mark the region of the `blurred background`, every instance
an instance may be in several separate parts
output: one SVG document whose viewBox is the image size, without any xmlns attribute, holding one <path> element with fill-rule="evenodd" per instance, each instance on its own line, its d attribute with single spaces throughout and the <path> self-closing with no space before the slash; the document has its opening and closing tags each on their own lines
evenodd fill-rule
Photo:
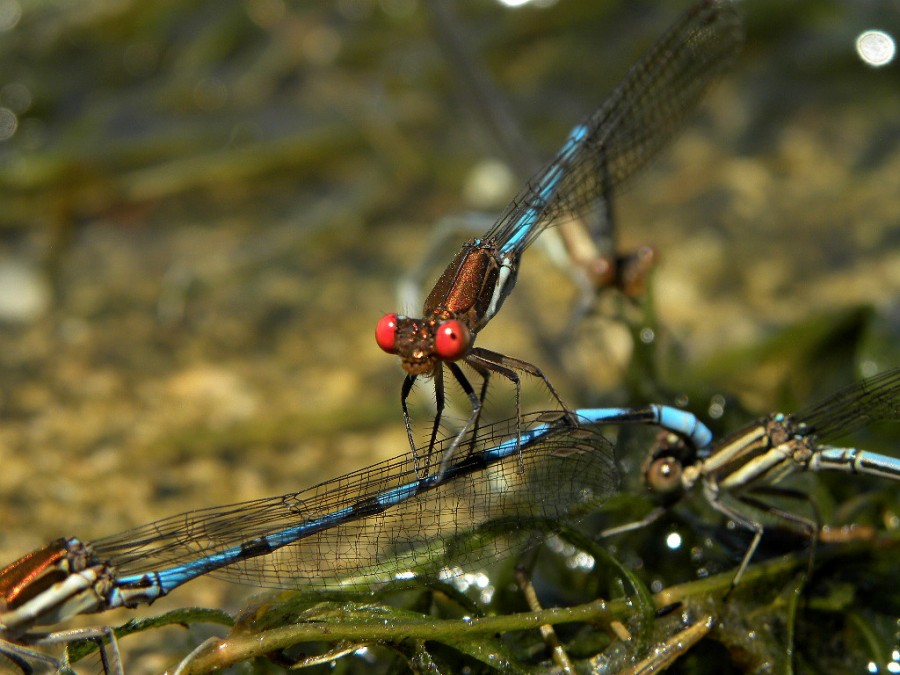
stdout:
<svg viewBox="0 0 900 675">
<path fill-rule="evenodd" d="M 548 160 L 576 121 L 593 110 L 687 3 L 545 0 L 516 7 L 486 0 L 454 4 L 441 18 L 419 0 L 341 0 L 325 3 L 242 0 L 161 2 L 0 0 L 0 561 L 10 561 L 60 535 L 89 540 L 180 511 L 296 490 L 407 450 L 399 403 L 402 370 L 374 344 L 373 327 L 383 312 L 399 310 L 395 283 L 427 254 L 435 224 L 443 217 L 476 212 L 497 214 L 523 183 L 516 167 L 507 165 L 501 144 L 475 111 L 472 96 L 437 35 L 455 32 L 507 107 L 529 153 Z M 620 298 L 602 297 L 589 317 L 566 329 L 577 290 L 536 246 L 525 255 L 517 289 L 477 343 L 539 365 L 571 405 L 680 403 L 727 429 L 782 406 L 793 410 L 860 377 L 897 364 L 900 353 L 900 75 L 896 59 L 876 68 L 900 32 L 900 8 L 892 1 L 745 2 L 747 42 L 738 62 L 716 85 L 676 141 L 615 202 L 621 248 L 652 244 L 660 257 L 643 310 Z M 206 580 L 191 584 L 144 613 L 180 606 L 240 607 L 253 590 Z M 452 240 L 425 281 L 426 290 L 471 231 Z M 529 409 L 549 408 L 552 400 L 534 383 L 525 393 Z M 152 671 L 171 660 L 171 654 L 144 654 L 141 667 Z M 192 641 L 170 629 L 171 653 L 185 653 Z M 489 402 L 508 407 L 509 386 L 497 382 Z M 428 425 L 427 391 L 412 408 Z"/>
</svg>

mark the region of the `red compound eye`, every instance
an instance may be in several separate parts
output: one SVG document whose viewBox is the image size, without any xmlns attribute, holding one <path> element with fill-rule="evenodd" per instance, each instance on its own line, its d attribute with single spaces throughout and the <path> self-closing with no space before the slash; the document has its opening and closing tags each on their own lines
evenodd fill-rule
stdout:
<svg viewBox="0 0 900 675">
<path fill-rule="evenodd" d="M 464 356 L 468 350 L 471 340 L 470 333 L 467 327 L 457 320 L 448 320 L 440 325 L 435 336 L 434 345 L 435 354 L 443 361 L 454 361 Z"/>
<path fill-rule="evenodd" d="M 384 351 L 391 354 L 396 353 L 395 340 L 397 329 L 398 316 L 392 312 L 383 316 L 379 321 L 375 330 L 375 336 L 378 346 Z"/>
</svg>

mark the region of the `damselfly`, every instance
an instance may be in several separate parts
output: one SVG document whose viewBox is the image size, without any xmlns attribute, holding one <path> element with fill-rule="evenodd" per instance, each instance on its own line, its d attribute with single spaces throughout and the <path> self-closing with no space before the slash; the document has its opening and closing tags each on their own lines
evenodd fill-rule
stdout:
<svg viewBox="0 0 900 675">
<path fill-rule="evenodd" d="M 764 525 L 757 514 L 766 513 L 793 523 L 808 533 L 814 546 L 818 530 L 817 523 L 791 512 L 769 506 L 765 500 L 774 496 L 803 497 L 802 493 L 781 488 L 777 483 L 795 472 L 834 470 L 900 480 L 900 458 L 882 455 L 855 448 L 827 445 L 828 441 L 837 440 L 864 426 L 900 418 L 900 368 L 894 368 L 845 388 L 799 414 L 773 413 L 756 421 L 703 451 L 699 451 L 681 437 L 661 444 L 647 459 L 644 469 L 644 482 L 669 505 L 697 486 L 701 486 L 705 498 L 713 508 L 754 534 L 732 582 L 739 583 L 764 534 Z M 640 521 L 604 531 L 605 536 L 645 526 L 660 516 L 666 508 L 661 506 Z"/>
<path fill-rule="evenodd" d="M 367 588 L 423 576 L 449 578 L 460 565 L 490 560 L 522 549 L 537 520 L 562 524 L 584 515 L 616 491 L 618 477 L 611 446 L 600 430 L 605 424 L 658 424 L 702 447 L 711 441 L 711 432 L 691 414 L 661 405 L 635 409 L 585 409 L 573 411 L 578 424 L 556 411 L 528 415 L 521 437 L 517 418 L 482 427 L 473 453 L 438 472 L 436 463 L 420 478 L 416 453 L 407 453 L 295 493 L 184 513 L 86 544 L 75 538 L 61 539 L 10 564 L 0 574 L 0 652 L 22 660 L 33 652 L 31 647 L 87 637 L 110 637 L 108 629 L 93 633 L 34 633 L 35 626 L 56 624 L 74 615 L 148 604 L 192 580 L 207 574 L 260 587 Z M 505 521 L 503 531 L 486 538 L 480 530 L 499 518 Z"/>
<path fill-rule="evenodd" d="M 424 304 L 422 319 L 387 313 L 376 325 L 376 342 L 386 352 L 399 355 L 406 375 L 401 392 L 402 409 L 411 449 L 416 449 L 406 400 L 418 375 L 434 377 L 437 410 L 426 449 L 433 452 L 445 403 L 443 369 L 445 365 L 468 397 L 473 410 L 452 443 L 445 446 L 440 471 L 445 470 L 453 454 L 470 430 L 476 430 L 492 372 L 508 379 L 516 386 L 516 416 L 521 418 L 519 372 L 539 377 L 564 411 L 568 409 L 538 366 L 473 345 L 476 335 L 494 317 L 513 288 L 523 252 L 547 226 L 583 214 L 644 166 L 681 126 L 712 81 L 734 60 L 742 40 L 741 22 L 733 3 L 726 0 L 703 0 L 686 12 L 629 71 L 625 78 L 596 112 L 574 127 L 558 155 L 527 184 L 484 236 L 467 242 L 439 278 Z M 478 394 L 456 362 L 464 361 L 482 377 L 483 383 Z"/>
</svg>

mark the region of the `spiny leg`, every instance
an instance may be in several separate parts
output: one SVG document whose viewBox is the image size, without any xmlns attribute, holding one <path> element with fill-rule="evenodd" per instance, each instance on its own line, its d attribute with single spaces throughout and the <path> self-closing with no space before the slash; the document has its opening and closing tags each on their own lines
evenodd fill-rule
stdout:
<svg viewBox="0 0 900 675">
<path fill-rule="evenodd" d="M 68 645 L 76 641 L 84 640 L 94 642 L 97 646 L 104 675 L 124 675 L 124 671 L 115 631 L 109 626 L 94 627 L 75 629 L 52 633 L 35 644 L 48 644 L 67 643 L 65 665 L 68 665 Z"/>
<path fill-rule="evenodd" d="M 762 523 L 752 519 L 739 512 L 735 507 L 729 506 L 717 499 L 709 499 L 711 506 L 746 529 L 754 533 L 753 538 L 732 581 L 727 597 L 740 581 L 758 547 L 764 532 L 764 527 Z M 764 513 L 768 513 L 799 525 L 810 534 L 810 538 L 814 540 L 815 534 L 817 530 L 815 523 L 801 516 L 772 506 L 762 501 L 745 494 L 738 497 L 740 503 Z M 755 493 L 802 499 L 809 499 L 804 495 L 796 491 L 782 489 L 774 487 L 762 487 L 753 489 Z M 814 554 L 814 541 L 811 545 L 811 553 Z M 811 571 L 812 559 L 809 560 L 809 568 Z"/>
<path fill-rule="evenodd" d="M 727 598 L 737 585 L 745 572 L 750 561 L 755 553 L 763 534 L 764 530 L 763 524 L 747 517 L 734 508 L 724 503 L 716 498 L 710 498 L 709 502 L 712 507 L 742 527 L 752 532 L 753 537 L 742 559 L 737 571 L 725 596 Z"/>
<path fill-rule="evenodd" d="M 24 644 L 15 643 L 0 639 L 0 654 L 17 665 L 24 675 L 36 672 L 31 664 L 39 664 L 50 668 L 59 673 L 75 673 L 69 663 L 68 649 L 71 643 L 84 640 L 96 642 L 104 675 L 123 675 L 124 671 L 114 629 L 103 626 L 74 629 L 50 633 L 29 633 L 23 636 Z M 32 648 L 33 647 L 66 644 L 66 651 L 63 659 L 58 659 Z"/>
<path fill-rule="evenodd" d="M 407 402 L 407 400 L 417 377 L 416 375 L 407 375 L 404 380 L 401 391 L 401 405 L 406 432 L 414 460 L 416 473 L 419 474 L 419 453 L 413 436 Z"/>
<path fill-rule="evenodd" d="M 109 627 L 104 627 L 101 631 L 104 636 L 95 638 L 101 655 L 102 666 L 105 672 L 111 675 L 116 674 L 124 674 L 121 658 L 116 637 L 114 631 Z M 104 642 L 104 637 L 106 638 L 106 645 Z"/>
<path fill-rule="evenodd" d="M 441 460 L 438 473 L 438 479 L 442 478 L 452 458 L 466 434 L 479 419 L 481 411 L 481 402 L 470 382 L 458 365 L 452 362 L 445 363 L 451 373 L 457 381 L 468 397 L 472 406 L 472 411 L 463 428 L 456 434 L 448 448 L 444 451 Z"/>
<path fill-rule="evenodd" d="M 520 402 L 521 386 L 521 381 L 514 369 L 496 361 L 484 357 L 482 353 L 506 358 L 501 355 L 485 350 L 476 349 L 467 358 L 467 362 L 474 368 L 480 368 L 497 373 L 513 382 L 515 387 L 516 419 L 516 445 L 519 456 L 520 473 L 524 473 L 524 461 L 521 454 L 520 441 L 522 433 L 521 422 L 521 406 Z"/>
<path fill-rule="evenodd" d="M 794 499 L 807 502 L 814 513 L 814 521 L 800 515 L 774 506 L 749 494 L 741 495 L 739 499 L 743 503 L 761 511 L 782 519 L 790 523 L 798 525 L 804 530 L 810 542 L 806 571 L 796 587 L 798 592 L 812 575 L 819 529 L 821 520 L 815 502 L 805 493 L 791 489 L 764 485 L 752 489 L 750 492 L 767 496 Z M 787 632 L 790 647 L 793 643 L 794 632 L 793 627 Z M 758 544 L 759 539 L 763 534 L 761 530 L 754 543 Z M 734 579 L 729 594 L 733 589 L 738 579 Z M 742 567 L 746 567 L 746 563 L 742 563 Z M 794 600 L 799 596 L 795 595 Z M 790 616 L 794 617 L 791 611 Z"/>
<path fill-rule="evenodd" d="M 62 662 L 46 654 L 15 643 L 0 639 L 0 662 L 1 660 L 4 664 L 7 660 L 16 666 L 23 675 L 30 675 L 35 672 L 34 668 L 29 662 L 37 664 L 42 664 L 61 672 L 64 666 Z"/>
<path fill-rule="evenodd" d="M 491 371 L 484 367 L 480 363 L 474 362 L 470 362 L 467 358 L 467 362 L 482 378 L 482 382 L 481 389 L 479 394 L 480 408 L 471 428 L 469 446 L 469 452 L 470 456 L 474 452 L 476 440 L 480 424 L 480 415 L 485 403 L 490 376 Z"/>
<path fill-rule="evenodd" d="M 819 512 L 814 501 L 806 493 L 796 490 L 774 486 L 760 486 L 753 489 L 751 494 L 741 495 L 741 501 L 751 506 L 788 522 L 798 525 L 809 539 L 810 543 L 807 571 L 807 578 L 812 575 L 817 542 L 820 519 Z M 771 505 L 752 496 L 757 494 L 772 497 L 777 497 L 802 501 L 808 503 L 813 512 L 814 518 L 810 519 L 792 512 Z"/>
<path fill-rule="evenodd" d="M 427 471 L 430 471 L 432 464 L 432 457 L 437 440 L 437 437 L 446 403 L 446 395 L 443 374 L 443 366 L 439 363 L 434 370 L 433 375 L 433 382 L 435 394 L 435 399 L 436 411 L 429 438 L 426 463 Z"/>
<path fill-rule="evenodd" d="M 562 400 L 560 396 L 552 384 L 539 368 L 528 362 L 485 349 L 475 347 L 469 355 L 478 358 L 487 367 L 495 372 L 502 373 L 502 369 L 509 371 L 517 371 L 524 372 L 540 379 L 547 387 L 553 397 L 564 412 L 573 426 L 578 426 L 578 420 L 571 410 Z M 513 376 L 508 378 L 514 380 Z"/>
</svg>

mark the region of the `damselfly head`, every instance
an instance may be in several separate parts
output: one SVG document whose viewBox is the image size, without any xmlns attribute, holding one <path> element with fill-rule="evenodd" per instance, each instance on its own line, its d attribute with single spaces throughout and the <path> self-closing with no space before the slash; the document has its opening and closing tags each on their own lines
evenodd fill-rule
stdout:
<svg viewBox="0 0 900 675">
<path fill-rule="evenodd" d="M 683 476 L 685 466 L 691 465 L 696 459 L 696 453 L 692 445 L 676 434 L 668 432 L 662 432 L 657 439 L 656 445 L 645 461 L 642 470 L 643 479 L 646 486 L 665 502 L 673 502 L 680 498 L 685 488 Z"/>
<path fill-rule="evenodd" d="M 644 482 L 652 491 L 666 500 L 677 499 L 683 490 L 682 483 L 683 466 L 680 461 L 670 456 L 660 456 L 652 459 L 647 465 L 644 471 Z"/>
<path fill-rule="evenodd" d="M 392 313 L 384 315 L 378 323 L 375 332 L 376 342 L 383 351 L 400 356 L 404 370 L 411 375 L 430 374 L 440 362 L 460 360 L 468 353 L 472 345 L 472 333 L 463 322 L 453 318 L 446 319 L 438 315 L 425 319 L 416 319 L 400 316 Z"/>
</svg>

